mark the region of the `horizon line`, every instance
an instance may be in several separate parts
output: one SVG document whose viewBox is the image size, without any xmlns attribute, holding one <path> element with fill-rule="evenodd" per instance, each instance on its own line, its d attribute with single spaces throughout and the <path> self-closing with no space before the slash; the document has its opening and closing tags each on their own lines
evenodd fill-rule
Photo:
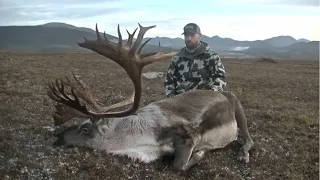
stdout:
<svg viewBox="0 0 320 180">
<path fill-rule="evenodd" d="M 222 39 L 231 39 L 237 41 L 250 41 L 248 42 L 257 41 L 262 41 L 273 38 L 280 37 L 290 37 L 298 41 L 299 40 L 306 40 L 310 42 L 320 42 L 320 40 L 312 40 L 304 37 L 296 38 L 290 35 L 286 34 L 282 34 L 275 36 L 271 36 L 268 38 L 264 39 L 246 40 L 248 39 L 244 40 L 235 39 L 231 37 L 224 37 L 217 35 L 210 36 L 203 34 L 201 35 L 204 36 L 211 38 L 216 37 L 216 36 Z M 84 26 L 76 26 L 72 24 L 63 22 L 53 21 L 47 21 L 49 22 L 35 25 L 22 24 L 10 25 L 0 25 L 0 27 L 10 27 L 19 26 L 30 26 L 28 27 L 36 26 L 40 26 L 52 23 L 52 24 L 56 23 L 56 24 L 60 23 L 61 24 L 69 25 L 73 26 L 77 28 L 87 28 L 92 30 L 95 31 L 95 28 L 92 28 Z M 143 38 L 158 38 L 156 37 L 162 38 L 179 39 L 183 39 L 183 38 L 178 36 L 174 37 L 162 36 L 159 35 L 155 36 L 147 36 Z M 115 34 L 107 33 L 107 32 L 105 33 L 114 37 L 118 38 L 117 33 L 117 32 L 113 33 Z M 101 34 L 102 33 L 104 32 L 99 30 Z M 124 39 L 122 40 L 126 40 L 128 39 Z M 115 30 L 116 31 L 116 27 Z M 134 39 L 136 39 L 135 37 Z"/>
</svg>

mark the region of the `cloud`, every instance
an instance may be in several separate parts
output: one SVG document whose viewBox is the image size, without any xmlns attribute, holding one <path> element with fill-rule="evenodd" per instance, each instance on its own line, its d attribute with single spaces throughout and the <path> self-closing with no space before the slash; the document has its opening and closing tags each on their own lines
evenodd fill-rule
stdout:
<svg viewBox="0 0 320 180">
<path fill-rule="evenodd" d="M 18 0 L 14 1 L 10 0 L 1 0 L 0 3 L 1 6 L 0 7 L 17 7 L 15 6 L 24 7 L 31 7 L 35 5 L 44 4 L 62 4 L 66 5 L 75 4 L 88 4 L 86 5 L 93 4 L 104 3 L 104 2 L 108 3 L 117 2 L 122 2 L 122 0 L 96 0 L 92 1 L 82 0 L 56 0 L 52 1 L 48 0 L 49 1 L 37 0 L 27 0 L 29 1 Z"/>
<path fill-rule="evenodd" d="M 130 11 L 130 8 L 123 7 L 121 4 L 122 1 L 112 0 L 107 1 L 99 0 L 89 2 L 84 0 L 57 0 L 53 2 L 48 3 L 44 1 L 36 0 L 29 0 L 27 4 L 23 1 L 16 1 L 2 0 L 0 8 L 0 17 L 5 17 L 0 19 L 0 24 L 5 24 L 10 25 L 10 23 L 29 21 L 47 20 L 48 21 L 55 19 L 56 20 L 69 19 L 84 18 L 97 16 L 105 14 L 112 14 L 121 12 L 126 11 Z"/>
<path fill-rule="evenodd" d="M 98 24 L 99 30 L 117 36 L 117 25 L 120 24 L 121 32 L 126 37 L 126 28 L 132 33 L 138 26 L 138 21 L 142 26 L 158 25 L 146 33 L 145 37 L 167 36 L 168 37 L 181 37 L 182 30 L 184 25 L 190 22 L 195 22 L 200 26 L 203 33 L 208 36 L 212 36 L 217 35 L 221 37 L 227 37 L 239 40 L 260 40 L 269 38 L 274 36 L 285 35 L 289 35 L 295 38 L 305 38 L 313 40 L 320 40 L 319 34 L 316 32 L 320 32 L 320 26 L 314 22 L 318 22 L 318 17 L 314 16 L 288 15 L 261 15 L 257 16 L 245 15 L 222 16 L 218 17 L 214 15 L 197 15 L 185 17 L 183 16 L 158 15 L 150 16 L 147 11 L 142 11 L 138 14 L 122 13 L 116 16 L 111 14 L 109 15 L 103 15 L 93 18 L 81 19 L 66 21 L 64 22 L 73 24 L 79 26 L 83 26 L 91 28 L 94 28 L 96 21 Z M 117 21 L 105 21 L 109 18 L 112 19 L 117 18 Z M 143 19 L 143 22 L 138 20 Z"/>
<path fill-rule="evenodd" d="M 307 6 L 318 7 L 320 3 L 319 0 L 228 0 L 227 2 L 227 0 L 224 2 L 223 3 L 235 5 L 236 4 L 247 4 L 264 5 L 272 5 L 277 6 L 281 5 L 288 6 Z"/>
<path fill-rule="evenodd" d="M 316 23 L 319 17 L 315 16 L 288 15 L 260 15 L 258 16 L 231 16 L 222 18 L 218 18 L 213 16 L 208 16 L 204 17 L 202 16 L 196 17 L 189 19 L 192 21 L 196 21 L 203 30 L 202 30 L 204 34 L 212 35 L 215 34 L 219 35 L 223 37 L 229 37 L 240 40 L 249 40 L 266 39 L 274 36 L 285 35 L 289 35 L 295 38 L 305 38 L 313 40 L 320 40 L 319 32 L 320 28 L 319 24 Z M 207 23 L 211 20 L 216 23 Z"/>
<path fill-rule="evenodd" d="M 117 25 L 120 24 L 122 34 L 126 37 L 126 28 L 131 33 L 137 28 L 139 23 L 144 26 L 156 25 L 156 27 L 146 33 L 146 37 L 164 36 L 171 37 L 181 37 L 182 30 L 184 25 L 190 22 L 195 22 L 200 25 L 202 31 L 205 35 L 212 36 L 217 35 L 223 37 L 228 37 L 239 40 L 250 40 L 265 39 L 274 36 L 285 35 L 289 35 L 295 38 L 305 38 L 313 40 L 320 40 L 319 34 L 320 30 L 318 22 L 319 14 L 318 7 L 314 7 L 315 1 L 277 0 L 241 0 L 243 1 L 230 0 L 223 2 L 207 1 L 206 6 L 195 4 L 192 12 L 188 11 L 187 7 L 175 8 L 180 4 L 171 0 L 157 1 L 144 1 L 142 6 L 133 1 L 117 0 L 97 0 L 93 1 L 77 0 L 66 0 L 44 1 L 36 0 L 22 1 L 0 0 L 0 18 L 0 25 L 35 25 L 44 24 L 50 22 L 59 22 L 66 23 L 81 27 L 95 28 L 95 23 L 98 23 L 99 30 L 117 36 Z M 171 5 L 165 7 L 164 4 L 171 2 Z"/>
</svg>

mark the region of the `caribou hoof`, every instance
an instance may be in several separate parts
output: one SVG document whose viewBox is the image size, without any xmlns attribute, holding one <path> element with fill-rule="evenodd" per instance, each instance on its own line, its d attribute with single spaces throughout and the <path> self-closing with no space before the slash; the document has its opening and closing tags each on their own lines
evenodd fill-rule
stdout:
<svg viewBox="0 0 320 180">
<path fill-rule="evenodd" d="M 249 163 L 249 153 L 247 152 L 240 152 L 238 156 L 238 161 L 246 163 Z"/>
</svg>

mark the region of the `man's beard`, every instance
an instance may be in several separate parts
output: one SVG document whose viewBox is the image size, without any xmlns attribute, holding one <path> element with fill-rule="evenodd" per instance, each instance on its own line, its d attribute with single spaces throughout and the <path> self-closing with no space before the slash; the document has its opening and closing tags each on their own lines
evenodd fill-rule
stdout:
<svg viewBox="0 0 320 180">
<path fill-rule="evenodd" d="M 187 50 L 192 51 L 196 49 L 200 44 L 190 43 L 192 42 L 186 42 L 186 46 Z"/>
<path fill-rule="evenodd" d="M 189 49 L 193 49 L 197 47 L 197 44 L 195 44 L 190 42 L 186 42 L 186 47 Z"/>
</svg>

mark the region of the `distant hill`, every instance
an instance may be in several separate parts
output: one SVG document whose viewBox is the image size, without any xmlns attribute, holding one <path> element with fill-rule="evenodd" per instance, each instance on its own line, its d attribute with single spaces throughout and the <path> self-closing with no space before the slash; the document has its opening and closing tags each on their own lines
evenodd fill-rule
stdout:
<svg viewBox="0 0 320 180">
<path fill-rule="evenodd" d="M 272 46 L 264 48 L 254 47 L 250 47 L 250 48 L 243 51 L 245 54 L 249 54 L 255 56 L 266 56 L 276 58 L 290 59 L 311 60 L 319 60 L 319 41 L 312 41 L 308 42 L 299 42 L 289 45 L 290 46 L 276 47 Z"/>
<path fill-rule="evenodd" d="M 243 56 L 247 57 L 266 56 L 276 58 L 310 60 L 319 60 L 319 41 L 311 41 L 304 39 L 299 39 L 297 40 L 290 36 L 282 36 L 274 37 L 267 39 L 263 40 L 247 41 L 239 41 L 229 38 L 222 38 L 218 36 L 209 37 L 207 36 L 203 36 L 202 40 L 208 43 L 214 51 L 223 54 L 229 54 L 233 56 Z M 166 37 L 157 37 L 148 43 L 154 45 L 160 41 L 161 43 L 174 48 L 180 48 L 184 46 L 184 39 L 180 38 L 171 39 Z"/>
<path fill-rule="evenodd" d="M 76 26 L 64 23 L 56 22 L 50 22 L 52 23 L 48 23 L 41 25 L 38 26 L 42 27 L 46 27 L 61 28 L 66 28 L 71 29 L 78 30 L 91 33 L 95 33 L 95 31 L 93 29 L 84 27 L 76 27 Z M 115 38 L 117 37 L 112 36 Z"/>
<path fill-rule="evenodd" d="M 80 47 L 75 43 L 78 41 L 83 41 L 83 37 L 87 37 L 89 39 L 96 39 L 96 35 L 94 30 L 90 28 L 78 27 L 68 24 L 55 22 L 34 26 L 0 26 L 0 50 L 21 51 L 44 52 L 88 51 L 88 50 Z M 246 41 L 239 41 L 229 38 L 222 38 L 218 36 L 209 37 L 204 35 L 202 40 L 208 43 L 213 50 L 221 54 L 232 54 L 232 56 L 266 56 L 278 58 L 301 59 L 319 60 L 319 41 L 310 41 L 306 39 L 295 39 L 290 36 L 282 36 L 272 37 L 264 40 Z M 184 39 L 180 38 L 155 37 L 147 44 L 143 50 L 145 52 L 157 51 L 159 40 L 162 47 L 162 51 L 167 52 L 171 49 L 177 51 L 184 46 Z M 117 37 L 107 34 L 108 38 L 113 41 L 118 41 Z M 123 38 L 127 38 L 127 34 L 123 34 Z M 145 37 L 143 41 L 144 41 L 150 38 Z"/>
<path fill-rule="evenodd" d="M 88 39 L 96 39 L 96 34 L 94 30 L 87 28 L 80 27 L 80 28 L 70 25 L 62 23 L 49 23 L 44 25 L 32 26 L 0 26 L 0 50 L 18 51 L 41 52 L 66 52 L 91 51 L 84 48 L 78 46 L 76 42 L 82 42 L 85 36 Z M 158 45 L 147 45 L 143 48 L 142 52 L 153 52 L 158 50 Z M 113 41 L 118 41 L 117 37 L 107 34 L 106 33 L 107 38 Z M 162 52 L 168 52 L 170 49 L 170 47 L 162 47 Z M 101 34 L 102 38 L 103 36 L 102 32 Z"/>
<path fill-rule="evenodd" d="M 204 35 L 202 40 L 206 42 L 210 45 L 213 50 L 219 53 L 228 55 L 229 54 L 233 56 L 243 56 L 247 57 L 249 56 L 253 57 L 260 56 L 267 56 L 275 58 L 302 59 L 301 60 L 319 60 L 319 41 L 311 41 L 304 39 L 299 39 L 297 40 L 290 36 L 280 36 L 269 38 L 264 40 L 246 41 L 239 41 L 229 38 L 222 38 L 218 36 L 209 37 Z M 154 45 L 160 41 L 164 45 L 173 47 L 174 48 L 180 48 L 184 46 L 184 40 L 181 38 L 176 38 L 172 39 L 167 37 L 156 37 L 148 43 Z"/>
<path fill-rule="evenodd" d="M 290 36 L 276 36 L 278 37 L 274 37 L 267 39 L 266 39 L 263 41 L 274 47 L 282 47 L 289 46 L 295 43 L 297 43 L 297 40 Z"/>
</svg>

